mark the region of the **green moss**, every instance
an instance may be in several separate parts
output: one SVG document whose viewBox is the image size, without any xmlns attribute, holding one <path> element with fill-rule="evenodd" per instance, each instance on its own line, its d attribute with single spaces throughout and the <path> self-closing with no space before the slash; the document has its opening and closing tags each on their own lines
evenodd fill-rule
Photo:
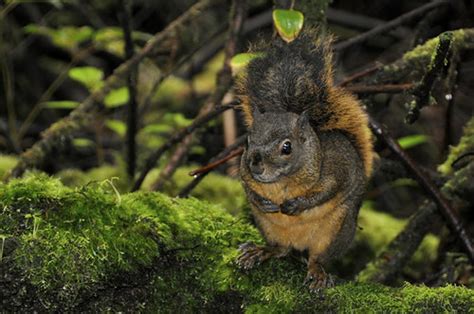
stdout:
<svg viewBox="0 0 474 314">
<path fill-rule="evenodd" d="M 452 174 L 453 170 L 452 166 L 455 161 L 461 156 L 466 153 L 472 153 L 474 150 L 474 118 L 471 119 L 464 128 L 463 136 L 457 146 L 450 146 L 450 151 L 448 157 L 445 162 L 438 167 L 438 171 L 445 175 Z"/>
<path fill-rule="evenodd" d="M 240 312 L 292 312 L 335 311 L 340 312 L 431 311 L 436 310 L 466 312 L 474 302 L 474 291 L 459 287 L 430 288 L 407 285 L 401 288 L 392 288 L 371 284 L 349 283 L 326 290 L 322 295 L 312 295 L 302 283 L 306 272 L 304 264 L 292 258 L 270 261 L 249 272 L 240 271 L 235 264 L 238 244 L 248 241 L 264 242 L 257 230 L 244 220 L 233 217 L 220 207 L 195 199 L 175 199 L 159 193 L 141 192 L 117 196 L 108 185 L 92 184 L 74 189 L 62 186 L 59 181 L 40 174 L 28 174 L 25 179 L 14 180 L 6 185 L 0 184 L 0 205 L 5 208 L 0 217 L 14 219 L 18 210 L 22 211 L 27 204 L 33 204 L 29 210 L 38 217 L 36 226 L 26 225 L 11 232 L 18 242 L 17 247 L 5 256 L 3 262 L 10 277 L 15 275 L 15 284 L 0 283 L 0 293 L 14 289 L 24 291 L 29 285 L 33 287 L 24 299 L 17 299 L 20 292 L 5 300 L 12 311 L 19 308 L 14 306 L 32 299 L 39 302 L 28 310 L 123 311 L 170 312 L 221 311 Z"/>
<path fill-rule="evenodd" d="M 225 208 L 227 211 L 235 215 L 238 214 L 247 203 L 245 193 L 239 180 L 213 172 L 207 175 L 191 193 L 190 195 L 199 199 L 208 201 L 214 204 L 218 204 Z M 171 180 L 165 184 L 163 192 L 172 196 L 177 195 L 181 189 L 194 179 L 189 174 L 189 172 L 197 168 L 197 166 L 192 167 L 182 167 L 178 169 Z M 157 179 L 160 171 L 159 169 L 153 169 L 145 180 L 142 186 L 143 190 L 149 190 L 154 181 Z"/>
<path fill-rule="evenodd" d="M 242 186 L 239 180 L 216 173 L 210 173 L 204 179 L 191 193 L 191 196 L 204 200 L 214 204 L 219 204 L 229 212 L 235 215 L 239 213 L 243 207 L 247 205 L 245 194 Z M 123 166 L 116 166 L 104 165 L 87 171 L 83 171 L 76 169 L 69 169 L 61 171 L 55 175 L 67 186 L 74 187 L 78 187 L 86 185 L 92 182 L 103 182 L 108 179 L 122 193 L 126 192 L 129 188 L 127 181 L 127 176 Z M 188 173 L 198 167 L 182 167 L 178 169 L 172 179 L 165 184 L 163 192 L 172 196 L 177 195 L 181 189 L 185 187 L 193 179 Z M 142 190 L 149 190 L 154 181 L 157 179 L 161 170 L 155 167 L 146 178 L 142 186 Z"/>
<path fill-rule="evenodd" d="M 423 43 L 412 50 L 408 52 L 403 56 L 403 60 L 410 63 L 413 62 L 417 63 L 421 61 L 429 61 L 424 63 L 428 64 L 431 59 L 435 54 L 436 48 L 439 43 L 439 36 L 438 36 Z M 460 29 L 451 32 L 453 36 L 454 45 L 455 49 L 463 48 L 466 44 L 466 39 L 471 38 L 474 34 L 474 30 L 468 29 Z"/>
<path fill-rule="evenodd" d="M 86 171 L 84 171 L 77 169 L 68 169 L 60 171 L 55 176 L 59 178 L 64 185 L 71 187 L 78 187 L 86 185 L 92 182 L 102 182 L 106 180 L 111 180 L 118 189 L 122 192 L 127 191 L 128 187 L 126 180 L 127 180 L 127 176 L 125 172 L 123 167 L 118 166 L 104 165 L 104 166 L 92 168 Z"/>
<path fill-rule="evenodd" d="M 18 158 L 14 156 L 8 155 L 4 155 L 0 154 L 0 179 L 11 169 L 15 166 L 18 161 Z"/>
</svg>

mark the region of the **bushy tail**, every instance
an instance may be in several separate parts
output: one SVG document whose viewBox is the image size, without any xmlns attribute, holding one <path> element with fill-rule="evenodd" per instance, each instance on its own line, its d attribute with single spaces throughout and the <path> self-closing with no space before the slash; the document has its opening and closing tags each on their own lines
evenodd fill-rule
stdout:
<svg viewBox="0 0 474 314">
<path fill-rule="evenodd" d="M 332 55 L 330 47 L 331 38 L 319 36 L 317 28 L 303 31 L 294 41 L 287 43 L 277 37 L 269 44 L 259 44 L 256 49 L 266 52 L 263 57 L 256 58 L 249 63 L 246 73 L 238 80 L 237 90 L 242 102 L 242 107 L 248 126 L 252 124 L 252 112 L 257 109 L 261 112 L 282 111 L 300 113 L 317 105 L 324 106 L 327 101 L 329 87 L 333 85 L 332 72 Z"/>
</svg>

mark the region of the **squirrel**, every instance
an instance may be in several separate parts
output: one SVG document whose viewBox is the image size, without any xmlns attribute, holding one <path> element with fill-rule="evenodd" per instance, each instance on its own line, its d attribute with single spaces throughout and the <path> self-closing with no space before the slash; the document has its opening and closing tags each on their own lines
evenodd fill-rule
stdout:
<svg viewBox="0 0 474 314">
<path fill-rule="evenodd" d="M 283 257 L 293 250 L 308 252 L 308 271 L 305 281 L 312 291 L 334 285 L 332 277 L 325 272 L 324 265 L 347 250 L 355 234 L 358 214 L 372 169 L 373 157 L 372 137 L 368 125 L 368 117 L 356 98 L 333 82 L 331 39 L 327 37 L 315 36 L 315 30 L 303 32 L 289 44 L 278 38 L 274 39 L 263 56 L 255 58 L 248 64 L 246 73 L 237 81 L 237 91 L 248 132 L 247 142 L 241 159 L 240 174 L 257 226 L 267 242 L 267 246 L 258 246 L 252 243 L 245 243 L 239 247 L 241 253 L 236 262 L 244 269 L 248 269 L 272 257 Z"/>
</svg>

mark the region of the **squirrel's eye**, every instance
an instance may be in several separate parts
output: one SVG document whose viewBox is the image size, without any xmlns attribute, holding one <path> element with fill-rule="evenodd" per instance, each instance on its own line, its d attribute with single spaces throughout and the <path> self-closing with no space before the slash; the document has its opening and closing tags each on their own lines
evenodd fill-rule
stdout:
<svg viewBox="0 0 474 314">
<path fill-rule="evenodd" d="M 281 151 L 282 154 L 287 155 L 291 154 L 292 147 L 291 146 L 291 142 L 287 140 L 288 141 L 286 141 L 282 144 Z"/>
</svg>

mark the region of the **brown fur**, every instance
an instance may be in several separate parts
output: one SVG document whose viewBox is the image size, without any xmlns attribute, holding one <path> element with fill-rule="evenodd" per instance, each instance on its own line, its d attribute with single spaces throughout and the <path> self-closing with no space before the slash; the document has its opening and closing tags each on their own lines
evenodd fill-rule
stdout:
<svg viewBox="0 0 474 314">
<path fill-rule="evenodd" d="M 281 256 L 290 249 L 309 252 L 308 277 L 312 282 L 311 287 L 326 285 L 327 276 L 321 266 L 333 257 L 346 250 L 354 235 L 358 211 L 367 181 L 371 174 L 373 161 L 372 138 L 368 125 L 368 117 L 355 97 L 343 89 L 335 86 L 332 77 L 332 57 L 329 46 L 330 40 L 319 39 L 307 45 L 303 42 L 312 36 L 307 34 L 300 41 L 292 46 L 276 47 L 271 56 L 256 63 L 250 67 L 251 72 L 242 76 L 238 82 L 238 92 L 245 121 L 251 133 L 249 146 L 244 153 L 241 166 L 241 177 L 252 200 L 252 212 L 261 231 L 270 246 L 264 247 L 247 246 L 239 261 L 246 268 L 250 268 L 256 261 L 260 262 L 272 256 Z M 309 117 L 305 124 L 314 132 L 304 137 L 316 140 L 313 142 L 305 140 L 304 153 L 290 156 L 303 156 L 298 159 L 291 159 L 294 171 L 281 176 L 277 180 L 257 181 L 255 177 L 255 154 L 263 154 L 266 162 L 271 163 L 274 156 L 278 161 L 279 152 L 269 149 L 274 142 L 272 130 L 287 130 L 293 126 L 287 125 L 273 114 L 285 117 L 296 114 L 300 117 Z M 285 60 L 274 58 L 281 55 Z"/>
<path fill-rule="evenodd" d="M 338 234 L 346 214 L 346 210 L 341 203 L 341 196 L 339 195 L 323 205 L 304 212 L 300 215 L 295 216 L 291 216 L 280 213 L 265 214 L 255 207 L 252 208 L 252 212 L 265 236 L 269 244 L 277 244 L 284 247 L 290 247 L 300 251 L 308 250 L 310 256 L 320 256 L 325 253 Z"/>
<path fill-rule="evenodd" d="M 373 166 L 373 155 L 372 135 L 368 126 L 368 119 L 367 115 L 355 97 L 343 89 L 336 87 L 331 87 L 329 93 L 329 98 L 330 110 L 334 113 L 330 119 L 325 125 L 321 127 L 321 130 L 341 130 L 346 132 L 352 136 L 356 144 L 356 148 L 363 161 L 364 165 L 365 174 L 368 179 L 371 175 Z"/>
</svg>

